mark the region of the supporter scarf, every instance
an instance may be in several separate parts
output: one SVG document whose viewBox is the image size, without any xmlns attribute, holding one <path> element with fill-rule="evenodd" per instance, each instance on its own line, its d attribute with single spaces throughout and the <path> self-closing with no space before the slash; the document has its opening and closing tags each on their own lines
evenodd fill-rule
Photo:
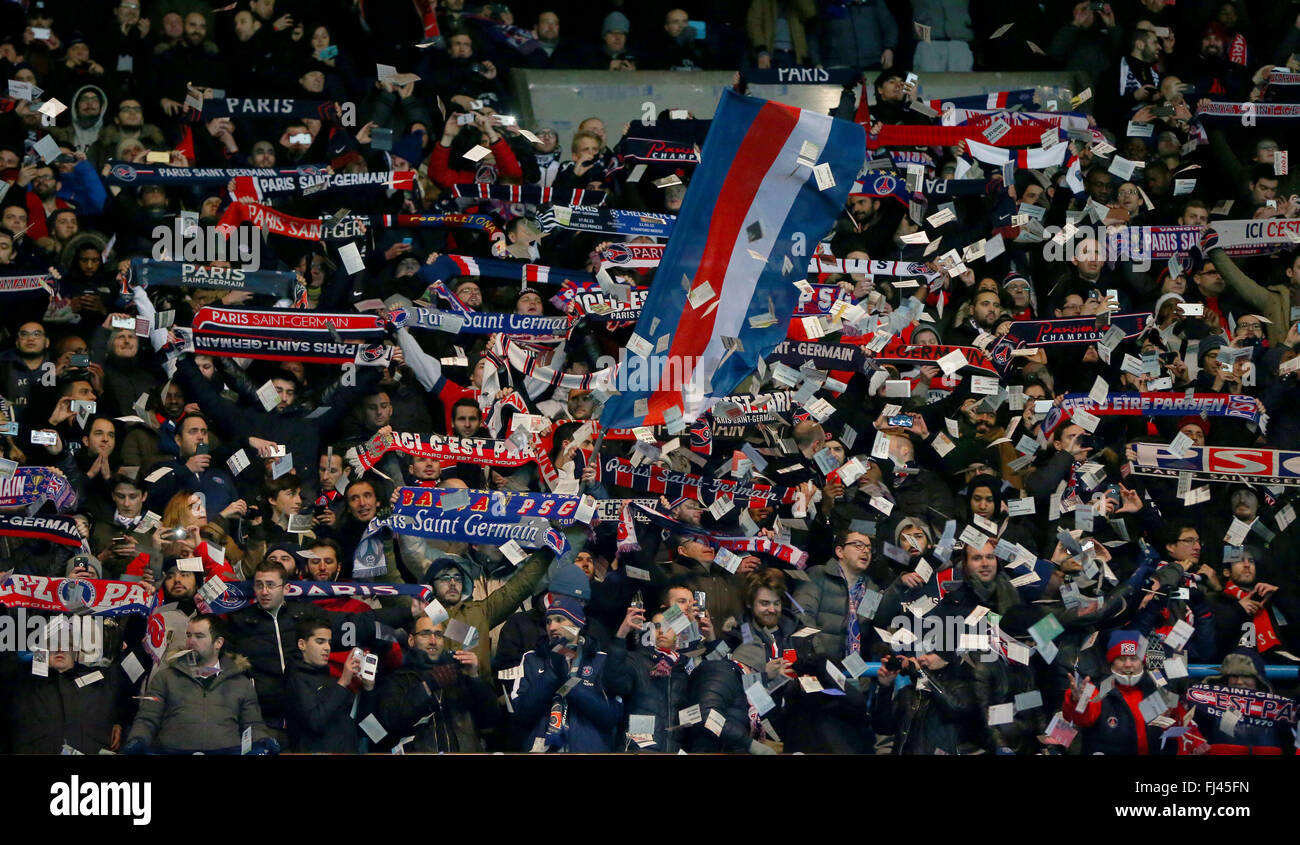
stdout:
<svg viewBox="0 0 1300 845">
<path fill-rule="evenodd" d="M 434 508 L 446 514 L 482 513 L 498 521 L 517 521 L 529 517 L 541 517 L 567 526 L 573 524 L 584 497 L 580 495 L 476 490 L 466 490 L 432 487 L 401 487 L 394 505 L 394 513 L 405 516 L 414 516 L 416 510 Z M 444 497 L 466 492 L 470 503 L 457 510 L 442 511 L 441 503 Z M 594 507 L 596 503 L 593 499 L 588 502 Z"/>
<path fill-rule="evenodd" d="M 274 98 L 228 98 L 205 99 L 202 110 L 202 119 L 207 122 L 214 118 L 230 116 L 235 117 L 309 118 L 327 121 L 338 115 L 333 102 L 310 100 Z"/>
<path fill-rule="evenodd" d="M 148 258 L 133 258 L 130 267 L 131 281 L 150 287 L 186 287 L 215 290 L 243 290 L 283 299 L 300 297 L 302 285 L 297 282 L 297 273 L 213 267 L 207 265 L 175 261 L 158 261 Z"/>
<path fill-rule="evenodd" d="M 247 357 L 262 360 L 297 360 L 331 364 L 353 363 L 365 366 L 384 366 L 391 356 L 391 349 L 376 343 L 383 338 L 383 325 L 374 314 L 342 314 L 310 311 L 237 309 L 204 307 L 198 311 L 191 324 L 195 352 L 226 357 Z"/>
<path fill-rule="evenodd" d="M 707 505 L 722 496 L 740 499 L 737 504 L 759 506 L 776 503 L 790 503 L 794 501 L 796 489 L 756 483 L 749 483 L 673 471 L 647 462 L 635 467 L 627 460 L 615 457 L 606 457 L 598 467 L 603 483 L 640 491 L 662 494 L 671 500 L 684 497 L 698 500 Z"/>
<path fill-rule="evenodd" d="M 431 264 L 423 266 L 419 274 L 422 280 L 447 280 L 456 276 L 475 276 L 519 281 L 524 284 L 562 283 L 567 280 L 582 281 L 594 281 L 594 276 L 589 272 L 507 260 L 455 255 L 442 255 Z"/>
<path fill-rule="evenodd" d="M 237 200 L 245 198 L 260 200 L 277 197 L 302 196 L 366 186 L 376 186 L 399 190 L 413 190 L 415 171 L 380 171 L 353 173 L 330 173 L 319 167 L 319 172 L 309 172 L 307 168 L 300 168 L 285 177 L 269 178 L 246 176 L 235 178 L 234 196 Z"/>
<path fill-rule="evenodd" d="M 1128 62 L 1128 57 L 1123 57 L 1120 63 L 1119 94 L 1122 97 L 1132 91 L 1141 89 L 1144 84 L 1133 72 Z M 1154 66 L 1148 66 L 1153 80 L 1149 84 L 1159 87 L 1159 75 Z"/>
<path fill-rule="evenodd" d="M 81 547 L 84 541 L 73 518 L 64 516 L 32 516 L 0 515 L 0 536 L 7 536 L 43 540 L 57 544 L 76 547 Z"/>
<path fill-rule="evenodd" d="M 1006 109 L 1022 106 L 1026 107 L 1034 105 L 1035 89 L 1030 88 L 942 99 L 933 99 L 928 102 L 932 109 L 942 112 L 953 109 Z"/>
<path fill-rule="evenodd" d="M 809 273 L 829 273 L 862 274 L 873 278 L 877 276 L 904 278 L 924 278 L 928 284 L 941 277 L 941 273 L 933 272 L 926 264 L 919 262 L 881 261 L 872 260 L 824 258 L 815 255 L 810 261 Z"/>
<path fill-rule="evenodd" d="M 999 118 L 1013 126 L 1026 126 L 1037 127 L 1040 133 L 1047 128 L 1080 131 L 1089 131 L 1088 116 L 1071 113 L 1019 112 L 993 111 L 970 109 L 954 109 L 943 113 L 941 123 L 946 126 L 964 125 L 980 129 L 981 133 L 990 124 Z"/>
<path fill-rule="evenodd" d="M 431 42 L 440 38 L 440 30 L 437 19 L 436 0 L 414 0 L 415 9 L 422 22 L 425 42 Z"/>
<path fill-rule="evenodd" d="M 408 325 L 412 328 L 434 329 L 455 334 L 502 334 L 552 338 L 562 338 L 566 336 L 574 321 L 573 317 L 474 312 L 454 313 L 416 306 L 390 308 L 389 317 L 397 327 Z"/>
<path fill-rule="evenodd" d="M 300 361 L 306 363 L 339 365 L 352 364 L 363 366 L 387 366 L 391 360 L 392 348 L 379 344 L 339 343 L 327 340 L 306 340 L 289 337 L 244 336 L 215 332 L 194 331 L 192 336 L 195 353 L 224 357 L 277 361 Z"/>
<path fill-rule="evenodd" d="M 541 44 L 530 30 L 511 24 L 500 23 L 490 18 L 477 15 L 463 14 L 460 19 L 474 21 L 480 25 L 480 31 L 493 41 L 512 48 L 525 56 L 529 55 L 541 48 Z"/>
<path fill-rule="evenodd" d="M 870 357 L 861 347 L 841 344 L 786 340 L 777 344 L 765 359 L 770 362 L 775 360 L 797 369 L 809 361 L 820 371 L 849 370 L 866 373 L 871 370 Z"/>
<path fill-rule="evenodd" d="M 93 579 L 54 578 L 13 573 L 0 586 L 0 604 L 11 608 L 22 607 L 55 614 L 88 612 L 96 616 L 117 616 L 129 614 L 148 614 L 152 611 L 157 591 L 139 582 Z"/>
<path fill-rule="evenodd" d="M 1261 654 L 1281 644 L 1272 621 L 1267 604 L 1262 604 L 1260 610 L 1255 613 L 1252 619 L 1255 630 L 1256 643 L 1255 647 Z M 1251 597 L 1253 589 L 1247 590 L 1230 581 L 1223 588 L 1223 594 L 1239 601 Z"/>
<path fill-rule="evenodd" d="M 1255 727 L 1272 728 L 1280 724 L 1295 725 L 1297 721 L 1297 702 L 1291 698 L 1259 690 L 1203 684 L 1197 684 L 1188 688 L 1185 694 L 1188 704 L 1198 707 L 1204 707 L 1207 712 L 1216 718 L 1221 718 L 1230 708 L 1240 715 L 1240 722 Z"/>
<path fill-rule="evenodd" d="M 626 137 L 618 143 L 618 153 L 624 159 L 642 163 L 694 165 L 699 163 L 699 153 L 696 146 L 665 140 L 636 137 Z"/>
<path fill-rule="evenodd" d="M 1226 52 L 1230 62 L 1243 66 L 1248 65 L 1248 55 L 1247 42 L 1245 38 L 1241 33 L 1237 33 L 1232 38 L 1229 44 Z"/>
<path fill-rule="evenodd" d="M 383 531 L 387 529 L 396 529 L 396 518 L 376 518 L 371 519 L 363 533 L 353 553 L 351 574 L 354 579 L 373 579 L 388 573 L 388 561 L 385 553 Z"/>
<path fill-rule="evenodd" d="M 1010 335 L 1033 347 L 1061 344 L 1098 343 L 1106 333 L 1107 329 L 1097 329 L 1094 317 L 1083 317 L 1030 321 L 1018 321 L 1011 324 Z M 1144 330 L 1151 317 L 1149 313 L 1112 314 L 1110 325 L 1116 326 L 1125 332 L 1125 339 L 1136 337 Z"/>
<path fill-rule="evenodd" d="M 47 500 L 53 501 L 59 511 L 64 511 L 76 506 L 77 500 L 76 494 L 66 478 L 43 466 L 19 466 L 12 476 L 0 479 L 0 508 L 12 508 L 29 506 Z"/>
<path fill-rule="evenodd" d="M 798 301 L 793 312 L 793 316 L 798 317 L 831 314 L 837 304 L 843 302 L 847 303 L 851 300 L 846 291 L 838 285 L 832 285 L 811 284 L 805 289 L 801 289 Z"/>
<path fill-rule="evenodd" d="M 617 235 L 637 235 L 666 238 L 670 235 L 676 219 L 675 215 L 653 214 L 595 207 L 575 207 L 553 206 L 539 212 L 538 221 L 544 231 L 548 233 L 557 228 Z"/>
<path fill-rule="evenodd" d="M 43 290 L 53 293 L 53 280 L 47 273 L 37 275 L 0 277 L 0 295 L 7 293 L 29 292 L 39 290 Z"/>
<path fill-rule="evenodd" d="M 507 185 L 477 182 L 453 184 L 453 195 L 458 198 L 492 199 L 505 202 L 535 205 L 550 203 L 567 206 L 603 206 L 609 196 L 605 191 L 578 189 L 564 189 L 531 185 Z"/>
<path fill-rule="evenodd" d="M 874 355 L 868 354 L 875 364 L 898 364 L 914 366 L 925 365 L 938 365 L 938 360 L 954 351 L 961 351 L 968 362 L 968 366 L 996 375 L 1000 372 L 994 362 L 981 350 L 973 347 L 955 346 L 934 346 L 912 345 L 892 341 Z M 872 335 L 864 335 L 859 337 L 846 338 L 845 343 L 864 344 L 872 341 Z"/>
<path fill-rule="evenodd" d="M 1289 86 L 1300 86 L 1300 73 L 1296 73 L 1281 69 L 1275 69 L 1270 72 L 1268 79 L 1268 85 Z"/>
<path fill-rule="evenodd" d="M 610 298 L 600 288 L 596 281 L 575 282 L 565 281 L 561 291 L 550 299 L 555 307 L 565 312 L 604 324 L 607 330 L 614 330 L 635 324 L 639 317 L 649 288 L 637 286 L 629 290 L 629 302 L 624 302 Z"/>
<path fill-rule="evenodd" d="M 510 366 L 522 373 L 526 378 L 530 378 L 551 386 L 571 390 L 591 390 L 595 385 L 608 382 L 613 376 L 614 367 L 585 374 L 565 373 L 540 363 L 538 355 L 518 344 L 506 342 L 505 353 Z"/>
<path fill-rule="evenodd" d="M 109 173 L 106 180 L 108 185 L 125 186 L 162 184 L 199 185 L 227 185 L 232 179 L 249 178 L 267 180 L 282 178 L 292 179 L 300 170 L 293 168 L 286 169 L 266 168 L 213 168 L 179 167 L 164 165 L 144 167 L 127 162 L 109 161 Z M 304 167 L 304 172 L 312 172 L 324 169 L 325 165 L 309 165 Z"/>
<path fill-rule="evenodd" d="M 733 395 L 722 397 L 713 405 L 709 412 L 713 419 L 719 422 L 731 424 L 742 423 L 755 423 L 779 420 L 776 413 L 788 413 L 793 408 L 791 391 L 776 391 L 770 393 L 755 395 Z"/>
<path fill-rule="evenodd" d="M 1136 459 L 1130 463 L 1131 472 L 1139 475 L 1169 477 L 1178 477 L 1180 473 L 1190 473 L 1194 479 L 1215 483 L 1249 483 L 1259 485 L 1300 486 L 1300 451 L 1228 447 L 1188 447 L 1185 457 L 1174 456 L 1165 444 L 1142 444 L 1136 446 Z"/>
<path fill-rule="evenodd" d="M 745 83 L 759 85 L 820 84 L 843 86 L 853 84 L 862 75 L 851 68 L 825 68 L 821 67 L 811 68 L 773 68 L 764 69 L 751 68 L 744 71 L 742 77 Z"/>
<path fill-rule="evenodd" d="M 1189 396 L 1179 392 L 1141 392 L 1126 391 L 1109 393 L 1105 406 L 1098 406 L 1086 393 L 1072 393 L 1064 395 L 1062 407 L 1070 411 L 1080 408 L 1098 416 L 1184 416 L 1205 413 L 1210 416 L 1238 418 L 1258 423 L 1259 413 L 1253 397 L 1243 395 L 1199 393 Z"/>
<path fill-rule="evenodd" d="M 1300 219 L 1276 218 L 1267 218 L 1258 220 L 1220 220 L 1211 222 L 1210 226 L 1219 236 L 1217 246 L 1234 255 L 1256 255 L 1272 251 L 1279 247 L 1292 248 L 1300 238 Z"/>
<path fill-rule="evenodd" d="M 391 432 L 375 435 L 363 444 L 348 451 L 347 458 L 360 472 L 373 469 L 386 453 L 396 451 L 410 456 L 438 459 L 442 464 L 469 463 L 484 466 L 507 467 L 520 467 L 536 460 L 532 450 L 522 451 L 512 441 L 402 432 Z"/>
<path fill-rule="evenodd" d="M 665 244 L 639 244 L 625 243 L 611 245 L 597 254 L 600 259 L 602 268 L 607 268 L 613 266 L 631 268 L 657 268 L 661 262 Z"/>
<path fill-rule="evenodd" d="M 487 233 L 495 239 L 499 236 L 504 238 L 504 234 L 490 216 L 481 214 L 453 213 L 440 214 L 425 214 L 371 215 L 370 220 L 372 225 L 386 227 L 411 228 L 460 228 Z"/>
<path fill-rule="evenodd" d="M 292 581 L 285 585 L 285 600 L 316 600 L 334 598 L 407 596 L 428 602 L 433 598 L 433 588 L 427 585 L 345 582 Z M 255 593 L 251 581 L 225 582 L 226 589 L 224 593 L 208 604 L 212 612 L 225 614 L 237 611 L 255 603 Z"/>
<path fill-rule="evenodd" d="M 1216 122 L 1239 122 L 1252 117 L 1256 121 L 1290 120 L 1300 117 L 1300 103 L 1209 102 L 1203 106 L 1199 104 L 1196 112 L 1199 117 Z"/>
<path fill-rule="evenodd" d="M 653 508 L 638 504 L 631 504 L 628 508 L 633 509 L 648 519 L 650 523 L 674 533 L 703 537 L 711 544 L 743 555 L 760 553 L 772 556 L 801 570 L 806 568 L 808 557 L 806 552 L 795 547 L 780 543 L 769 538 L 724 535 L 681 522 Z"/>
<path fill-rule="evenodd" d="M 515 540 L 523 548 L 534 549 L 546 546 L 563 555 L 569 546 L 563 535 L 550 527 L 549 521 L 541 517 L 524 517 L 515 521 L 497 519 L 488 514 L 462 511 L 443 512 L 437 509 L 423 509 L 408 508 L 406 514 L 395 514 L 393 528 L 397 534 L 449 541 L 501 546 Z"/>
<path fill-rule="evenodd" d="M 1000 167 L 1005 164 L 1011 163 L 1022 169 L 1040 169 L 1063 164 L 1069 148 L 1069 144 L 1059 143 L 1048 149 L 1036 148 L 1016 150 L 1006 150 L 966 138 L 965 143 L 970 154 L 979 161 Z M 1004 141 L 1011 132 L 999 140 Z"/>
<path fill-rule="evenodd" d="M 868 134 L 867 149 L 872 150 L 887 147 L 946 147 L 959 146 L 964 142 L 968 143 L 974 138 L 985 138 L 982 128 L 971 126 L 903 125 L 882 125 L 875 135 Z M 996 143 L 994 147 L 1013 147 L 1037 145 L 1041 142 L 1043 126 L 1012 126 Z"/>
<path fill-rule="evenodd" d="M 314 220 L 294 217 L 267 206 L 254 203 L 234 202 L 229 205 L 218 223 L 218 230 L 223 228 L 232 229 L 244 223 L 250 223 L 271 233 L 300 240 L 313 241 L 321 241 L 324 235 L 322 222 L 318 219 Z"/>
</svg>

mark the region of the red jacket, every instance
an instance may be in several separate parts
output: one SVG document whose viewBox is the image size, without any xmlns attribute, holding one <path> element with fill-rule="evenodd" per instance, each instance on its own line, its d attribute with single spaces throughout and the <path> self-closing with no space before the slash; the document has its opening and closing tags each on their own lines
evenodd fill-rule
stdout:
<svg viewBox="0 0 1300 845">
<path fill-rule="evenodd" d="M 462 170 L 452 170 L 450 161 L 451 148 L 438 143 L 434 148 L 428 160 L 428 171 L 431 179 L 438 187 L 445 190 L 458 183 L 472 183 L 476 181 L 476 169 Z M 511 148 L 504 138 L 500 138 L 490 146 L 494 158 L 499 180 L 509 179 L 522 180 L 522 170 Z"/>
</svg>

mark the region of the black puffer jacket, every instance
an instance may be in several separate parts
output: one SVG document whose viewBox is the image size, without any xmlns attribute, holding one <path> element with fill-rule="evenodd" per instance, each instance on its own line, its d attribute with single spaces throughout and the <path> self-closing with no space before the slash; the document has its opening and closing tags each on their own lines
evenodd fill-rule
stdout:
<svg viewBox="0 0 1300 845">
<path fill-rule="evenodd" d="M 690 699 L 700 706 L 701 723 L 691 728 L 690 744 L 692 753 L 748 752 L 752 741 L 748 700 L 744 691 L 741 669 L 735 662 L 726 659 L 703 661 L 690 676 Z M 716 710 L 726 719 L 719 736 L 715 735 L 704 726 L 711 710 Z"/>
<path fill-rule="evenodd" d="M 688 706 L 690 677 L 686 670 L 686 658 L 682 657 L 673 667 L 670 673 L 659 677 L 652 676 L 651 672 L 656 665 L 655 650 L 644 648 L 629 653 L 622 639 L 611 643 L 608 651 L 611 661 L 627 662 L 633 690 L 625 696 L 624 708 L 626 716 L 649 715 L 654 717 L 654 745 L 646 750 L 675 753 L 683 747 L 682 730 L 669 730 L 679 724 L 679 711 Z M 629 719 L 625 719 L 624 732 L 627 728 Z"/>
<path fill-rule="evenodd" d="M 318 667 L 307 664 L 297 652 L 290 663 L 286 687 L 288 730 L 292 750 L 305 753 L 355 753 L 359 751 L 357 721 L 364 718 L 366 714 L 359 701 L 356 721 L 350 713 L 358 695 L 338 683 L 338 679 L 332 676 L 328 665 Z M 361 699 L 368 704 L 369 696 L 362 693 Z"/>
<path fill-rule="evenodd" d="M 297 653 L 297 623 L 309 614 L 319 618 L 332 629 L 332 651 L 355 647 L 372 648 L 375 642 L 376 621 L 393 628 L 408 624 L 411 617 L 409 608 L 395 607 L 354 614 L 324 611 L 309 602 L 288 601 L 273 615 L 255 604 L 230 615 L 226 650 L 248 658 L 263 716 L 269 726 L 279 728 L 278 722 L 286 717 L 285 680 L 292 659 Z"/>
<path fill-rule="evenodd" d="M 382 680 L 376 692 L 375 716 L 388 733 L 382 744 L 391 747 L 404 737 L 413 735 L 415 739 L 404 746 L 404 750 L 428 752 L 479 752 L 484 751 L 479 732 L 497 727 L 501 720 L 501 710 L 492 687 L 478 676 L 466 677 L 459 669 L 459 664 L 437 664 L 424 651 L 407 650 L 403 665 Z M 427 717 L 427 721 L 417 726 L 417 722 Z"/>
<path fill-rule="evenodd" d="M 123 676 L 115 667 L 93 668 L 78 664 L 63 673 L 50 668 L 48 678 L 31 675 L 29 664 L 9 655 L 0 674 L 9 690 L 10 706 L 9 718 L 13 741 L 13 752 L 20 754 L 60 754 L 65 743 L 82 754 L 94 755 L 110 747 L 113 725 L 122 725 L 125 729 L 126 715 L 123 711 L 119 681 Z M 101 679 L 78 688 L 76 680 L 99 672 Z"/>
</svg>

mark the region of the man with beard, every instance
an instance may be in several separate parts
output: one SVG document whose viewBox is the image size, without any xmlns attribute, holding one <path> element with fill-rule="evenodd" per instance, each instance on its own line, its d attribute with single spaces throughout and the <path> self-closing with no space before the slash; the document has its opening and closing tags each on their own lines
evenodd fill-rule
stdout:
<svg viewBox="0 0 1300 845">
<path fill-rule="evenodd" d="M 532 595 L 554 556 L 550 549 L 543 548 L 533 552 L 530 556 L 501 587 L 482 599 L 473 599 L 473 581 L 468 565 L 462 558 L 443 557 L 431 562 L 421 581 L 434 587 L 435 597 L 447 611 L 451 619 L 460 621 L 473 628 L 478 634 L 476 643 L 470 649 L 479 657 L 479 672 L 489 678 L 491 653 L 489 632 L 504 623 L 526 599 Z M 586 535 L 579 524 L 578 529 L 570 529 L 566 534 L 569 544 L 579 552 L 586 543 Z"/>
<path fill-rule="evenodd" d="M 982 290 L 976 294 L 971 306 L 970 317 L 962 324 L 954 327 L 945 334 L 953 345 L 972 346 L 981 332 L 993 333 L 1000 322 L 1005 319 L 1000 294 L 995 290 Z"/>
<path fill-rule="evenodd" d="M 139 339 L 134 330 L 124 328 L 108 329 L 113 319 L 122 315 L 115 314 L 105 318 L 104 323 L 96 332 L 92 342 L 92 348 L 106 348 L 106 352 L 101 359 L 103 368 L 103 386 L 97 411 L 116 418 L 128 414 L 139 396 L 154 389 L 160 380 L 139 356 L 140 348 Z"/>
<path fill-rule="evenodd" d="M 278 741 L 267 736 L 247 660 L 237 655 L 233 657 L 221 654 L 225 645 L 225 627 L 220 618 L 211 614 L 200 614 L 188 622 L 186 634 L 187 653 L 172 659 L 150 682 L 124 748 L 126 754 L 141 754 L 156 746 L 166 752 L 196 753 L 240 749 L 243 733 L 251 728 L 254 745 L 273 751 L 279 751 Z"/>
<path fill-rule="evenodd" d="M 51 133 L 59 142 L 73 147 L 79 152 L 89 152 L 90 147 L 97 141 L 102 131 L 108 105 L 108 101 L 103 89 L 95 85 L 84 85 L 74 95 L 70 110 L 72 117 L 71 125 L 65 128 L 55 128 Z"/>
<path fill-rule="evenodd" d="M 43 367 L 48 361 L 49 338 L 43 325 L 38 322 L 29 322 L 19 325 L 15 346 L 0 355 L 0 392 L 13 407 L 16 414 L 21 418 L 32 387 L 40 381 Z M 52 370 L 54 362 L 49 362 Z"/>
<path fill-rule="evenodd" d="M 385 742 L 412 735 L 414 739 L 403 746 L 408 751 L 451 753 L 481 752 L 485 749 L 479 732 L 498 728 L 502 715 L 493 687 L 480 675 L 478 654 L 469 650 L 452 650 L 445 637 L 446 621 L 435 624 L 429 616 L 421 613 L 408 637 L 402 666 L 384 676 L 376 695 L 375 716 L 389 734 Z"/>
<path fill-rule="evenodd" d="M 707 536 L 692 534 L 671 534 L 664 543 L 673 557 L 667 568 L 667 573 L 671 579 L 680 576 L 687 579 L 690 589 L 705 592 L 707 606 L 717 630 L 721 632 L 728 631 L 738 625 L 742 614 L 739 579 L 715 563 L 716 547 Z"/>
<path fill-rule="evenodd" d="M 1258 580 L 1258 564 L 1262 557 L 1262 548 L 1248 545 L 1241 548 L 1239 559 L 1224 563 L 1222 574 L 1226 580 L 1221 594 L 1211 599 L 1217 640 L 1217 653 L 1226 653 L 1238 645 L 1255 650 L 1268 663 L 1294 664 L 1300 661 L 1294 656 L 1288 621 L 1300 618 L 1300 605 L 1288 590 Z"/>
<path fill-rule="evenodd" d="M 836 227 L 839 233 L 852 234 L 863 231 L 876 220 L 880 204 L 883 200 L 863 194 L 851 194 L 847 203 L 848 219 L 842 217 L 837 219 Z"/>
<path fill-rule="evenodd" d="M 160 55 L 157 61 L 157 72 L 153 75 L 158 105 L 171 117 L 183 111 L 187 85 L 225 90 L 229 87 L 229 72 L 224 59 L 218 55 L 217 45 L 207 39 L 208 26 L 206 17 L 201 12 L 190 12 L 184 16 L 182 42 Z"/>
<path fill-rule="evenodd" d="M 143 468 L 176 454 L 176 431 L 185 414 L 186 398 L 180 386 L 173 381 L 167 381 L 160 391 L 152 391 L 146 405 L 146 425 L 132 428 L 123 441 L 121 451 L 123 465 Z M 208 441 L 210 445 L 216 440 L 211 434 Z"/>
<path fill-rule="evenodd" d="M 20 172 L 17 184 L 22 187 L 28 184 L 24 177 L 31 182 L 25 198 L 25 206 L 27 210 L 30 227 L 26 235 L 33 241 L 40 243 L 50 236 L 47 220 L 49 214 L 58 209 L 72 208 L 68 203 L 56 195 L 62 186 L 53 167 L 45 164 L 29 168 L 23 168 Z"/>
<path fill-rule="evenodd" d="M 1160 737 L 1162 732 L 1173 724 L 1173 720 L 1163 714 L 1150 722 L 1140 709 L 1142 701 L 1157 691 L 1157 685 L 1144 670 L 1143 656 L 1139 654 L 1139 636 L 1135 631 L 1113 631 L 1109 638 L 1105 657 L 1112 681 L 1111 689 L 1104 694 L 1092 684 L 1091 675 L 1076 680 L 1067 690 L 1062 711 L 1063 717 L 1082 728 L 1083 754 L 1142 755 L 1172 754 L 1177 748 L 1176 743 L 1165 743 L 1162 748 Z"/>
<path fill-rule="evenodd" d="M 145 123 L 142 104 L 139 99 L 127 98 L 120 102 L 112 123 L 101 130 L 97 140 L 88 151 L 88 156 L 98 169 L 111 158 L 115 158 L 118 147 L 123 140 L 136 139 L 148 149 L 162 149 L 166 142 L 160 129 L 156 126 Z"/>
<path fill-rule="evenodd" d="M 1105 73 L 1097 83 L 1097 114 L 1099 125 L 1110 126 L 1122 124 L 1135 109 L 1154 100 L 1161 78 L 1155 67 L 1160 55 L 1160 44 L 1155 34 L 1145 29 L 1133 29 L 1128 38 L 1129 54 L 1120 59 L 1119 63 Z"/>
</svg>

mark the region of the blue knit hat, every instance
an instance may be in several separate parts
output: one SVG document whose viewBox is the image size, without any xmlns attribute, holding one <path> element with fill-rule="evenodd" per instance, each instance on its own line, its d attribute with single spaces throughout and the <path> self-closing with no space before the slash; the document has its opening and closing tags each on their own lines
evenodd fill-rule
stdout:
<svg viewBox="0 0 1300 845">
<path fill-rule="evenodd" d="M 586 623 L 585 612 L 581 601 L 571 596 L 559 594 L 549 594 L 546 615 L 558 614 L 568 619 L 579 628 L 585 627 Z"/>
</svg>

